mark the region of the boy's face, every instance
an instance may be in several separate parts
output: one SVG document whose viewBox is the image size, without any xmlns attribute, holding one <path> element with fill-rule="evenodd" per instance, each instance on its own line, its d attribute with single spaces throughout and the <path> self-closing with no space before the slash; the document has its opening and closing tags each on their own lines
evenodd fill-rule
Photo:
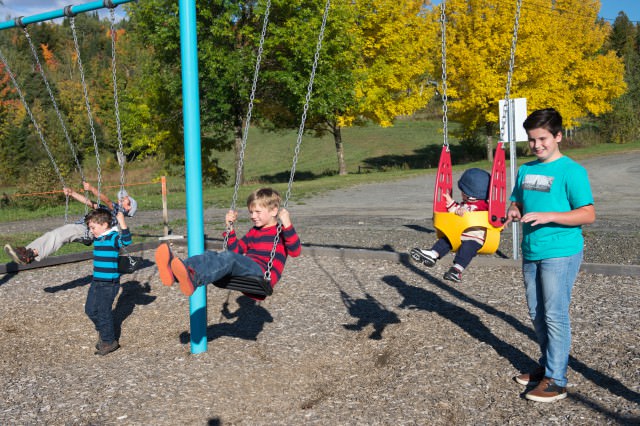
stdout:
<svg viewBox="0 0 640 426">
<path fill-rule="evenodd" d="M 125 197 L 119 200 L 119 203 L 124 210 L 128 213 L 130 211 L 131 207 L 131 202 L 128 196 Z"/>
<path fill-rule="evenodd" d="M 108 223 L 99 223 L 92 221 L 88 222 L 88 227 L 93 236 L 97 238 L 98 237 L 110 228 Z"/>
<path fill-rule="evenodd" d="M 259 227 L 272 226 L 276 224 L 277 220 L 278 208 L 276 207 L 270 208 L 259 203 L 253 203 L 249 208 L 250 219 L 255 227 Z"/>
<path fill-rule="evenodd" d="M 527 131 L 529 146 L 532 152 L 537 158 L 540 161 L 544 163 L 553 161 L 560 157 L 559 144 L 562 139 L 562 133 L 560 132 L 555 136 L 545 128 L 538 128 Z"/>
</svg>

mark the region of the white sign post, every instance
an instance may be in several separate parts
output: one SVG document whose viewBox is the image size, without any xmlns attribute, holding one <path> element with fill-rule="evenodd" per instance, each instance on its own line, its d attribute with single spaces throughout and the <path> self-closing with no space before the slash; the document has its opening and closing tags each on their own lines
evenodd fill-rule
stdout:
<svg viewBox="0 0 640 426">
<path fill-rule="evenodd" d="M 515 185 L 517 165 L 516 150 L 516 142 L 528 141 L 528 137 L 523 127 L 523 123 L 527 116 L 526 98 L 509 99 L 507 106 L 504 99 L 499 101 L 500 127 L 500 134 L 506 138 L 505 142 L 509 142 L 510 152 L 510 166 L 511 192 Z M 512 222 L 513 250 L 513 258 L 518 260 L 519 228 L 519 222 Z"/>
</svg>

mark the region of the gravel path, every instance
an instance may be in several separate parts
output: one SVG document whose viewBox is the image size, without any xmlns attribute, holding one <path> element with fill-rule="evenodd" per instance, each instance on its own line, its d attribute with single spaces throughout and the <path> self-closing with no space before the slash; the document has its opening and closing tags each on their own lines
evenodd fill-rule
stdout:
<svg viewBox="0 0 640 426">
<path fill-rule="evenodd" d="M 208 351 L 195 355 L 190 354 L 188 301 L 175 287 L 162 287 L 152 262 L 152 251 L 143 252 L 146 267 L 123 279 L 123 289 L 115 305 L 122 349 L 104 358 L 93 355 L 96 334 L 82 309 L 91 273 L 90 261 L 0 275 L 0 385 L 0 424 L 154 425 L 311 424 L 464 424 L 563 425 L 640 424 L 640 277 L 580 273 L 574 291 L 572 314 L 574 339 L 569 367 L 569 398 L 554 404 L 533 403 L 522 398 L 523 388 L 512 381 L 513 374 L 532 367 L 538 352 L 526 311 L 520 271 L 515 267 L 490 266 L 478 261 L 465 274 L 463 284 L 453 285 L 441 279 L 449 261 L 442 261 L 431 270 L 408 262 L 328 256 L 309 249 L 307 254 L 291 260 L 273 296 L 258 305 L 239 295 L 211 287 L 208 291 Z M 404 252 L 407 248 L 434 242 L 427 202 L 432 185 L 427 178 L 335 191 L 291 208 L 294 220 L 305 244 Z M 616 166 L 613 177 L 587 162 L 596 196 L 598 222 L 587 229 L 587 261 L 638 265 L 639 241 L 637 218 L 640 153 L 608 159 Z M 207 221 L 220 220 L 220 211 L 206 210 Z M 502 250 L 510 256 L 509 232 L 505 231 Z M 613 186 L 625 199 L 611 192 L 610 185 L 619 179 L 627 183 Z"/>
</svg>

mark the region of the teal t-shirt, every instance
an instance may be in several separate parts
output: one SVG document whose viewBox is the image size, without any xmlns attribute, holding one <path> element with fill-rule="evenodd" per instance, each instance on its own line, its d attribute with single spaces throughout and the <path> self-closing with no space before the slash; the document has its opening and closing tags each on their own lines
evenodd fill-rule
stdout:
<svg viewBox="0 0 640 426">
<path fill-rule="evenodd" d="M 510 200 L 521 204 L 523 208 L 522 214 L 529 212 L 565 212 L 594 203 L 586 169 L 568 157 L 563 156 L 550 163 L 542 163 L 538 160 L 524 164 L 519 169 L 517 179 Z M 581 226 L 570 226 L 551 223 L 533 226 L 527 223 L 523 223 L 522 253 L 524 258 L 532 261 L 551 258 L 571 256 L 580 252 L 583 248 L 584 243 Z"/>
</svg>

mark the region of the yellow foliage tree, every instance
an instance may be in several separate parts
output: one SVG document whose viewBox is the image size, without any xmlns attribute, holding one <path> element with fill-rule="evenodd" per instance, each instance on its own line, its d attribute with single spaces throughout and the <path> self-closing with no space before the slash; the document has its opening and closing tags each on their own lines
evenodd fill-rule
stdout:
<svg viewBox="0 0 640 426">
<path fill-rule="evenodd" d="M 529 111 L 552 106 L 562 114 L 567 127 L 576 126 L 580 118 L 590 114 L 598 115 L 611 110 L 611 100 L 622 95 L 626 89 L 623 62 L 612 52 L 605 54 L 601 51 L 611 27 L 597 18 L 600 0 L 523 0 L 521 10 L 514 70 L 510 98 L 526 97 Z M 467 135 L 484 129 L 489 138 L 497 134 L 499 114 L 498 101 L 504 99 L 516 7 L 516 2 L 500 0 L 447 0 L 445 9 L 447 17 L 447 57 L 449 106 L 452 117 L 462 123 Z M 434 60 L 439 59 L 439 51 L 433 48 L 431 55 Z M 439 17 L 440 9 L 434 8 L 431 13 Z"/>
<path fill-rule="evenodd" d="M 427 76 L 432 73 L 434 64 L 427 55 L 429 45 L 436 39 L 437 23 L 427 16 L 423 0 L 407 0 L 400 2 L 396 0 L 369 0 L 354 2 L 358 18 L 355 31 L 362 39 L 362 66 L 355 70 L 356 80 L 355 92 L 358 103 L 358 109 L 343 116 L 342 122 L 347 125 L 352 123 L 356 115 L 364 116 L 383 126 L 391 126 L 396 116 L 409 115 L 423 107 L 432 97 L 434 93 L 433 87 L 427 85 Z"/>
</svg>

